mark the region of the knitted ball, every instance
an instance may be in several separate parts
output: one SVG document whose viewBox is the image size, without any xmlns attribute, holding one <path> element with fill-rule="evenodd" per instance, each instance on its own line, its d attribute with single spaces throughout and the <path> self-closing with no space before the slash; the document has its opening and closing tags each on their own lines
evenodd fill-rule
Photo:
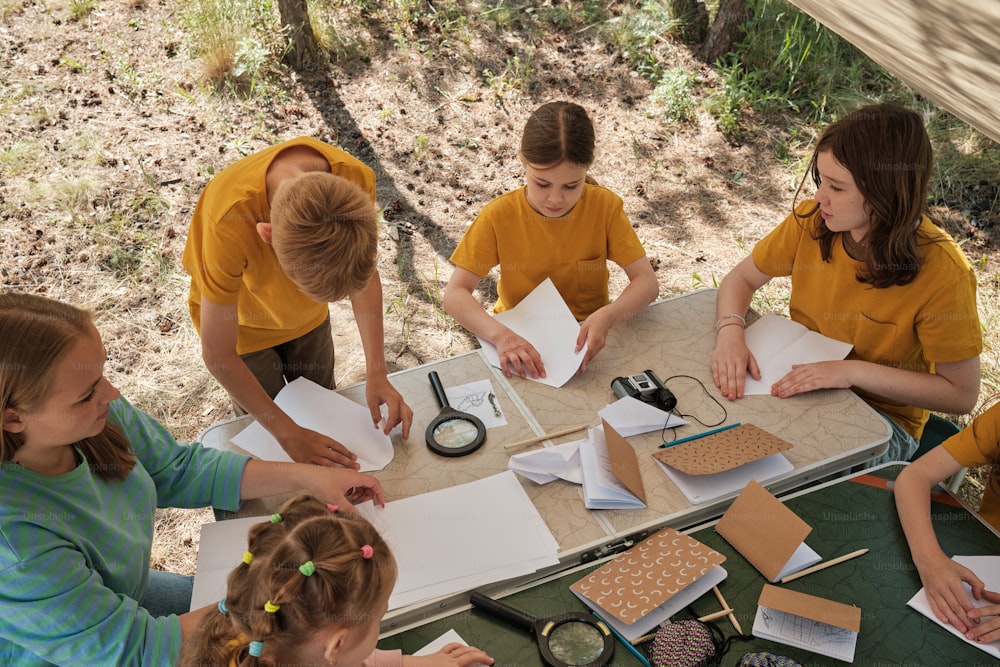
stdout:
<svg viewBox="0 0 1000 667">
<path fill-rule="evenodd" d="M 739 667 L 801 667 L 800 663 L 783 656 L 779 656 L 766 652 L 746 653 L 739 663 Z"/>
<path fill-rule="evenodd" d="M 683 620 L 665 624 L 658 629 L 654 637 L 649 654 L 652 664 L 656 667 L 695 667 L 714 655 L 716 650 L 714 639 L 711 631 L 705 624 L 695 620 Z"/>
</svg>

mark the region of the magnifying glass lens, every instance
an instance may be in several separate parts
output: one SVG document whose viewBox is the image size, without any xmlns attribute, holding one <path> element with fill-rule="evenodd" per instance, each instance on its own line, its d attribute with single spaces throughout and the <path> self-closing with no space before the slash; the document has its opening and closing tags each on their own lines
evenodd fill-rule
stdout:
<svg viewBox="0 0 1000 667">
<path fill-rule="evenodd" d="M 568 665 L 587 665 L 593 663 L 603 653 L 605 646 L 604 637 L 599 629 L 593 625 L 588 623 L 571 621 L 563 623 L 552 629 L 549 638 L 549 647 L 554 657 Z"/>
<path fill-rule="evenodd" d="M 479 433 L 477 426 L 468 420 L 458 418 L 443 421 L 433 429 L 433 435 L 438 444 L 444 447 L 453 448 L 460 448 L 468 445 L 475 441 Z"/>
</svg>

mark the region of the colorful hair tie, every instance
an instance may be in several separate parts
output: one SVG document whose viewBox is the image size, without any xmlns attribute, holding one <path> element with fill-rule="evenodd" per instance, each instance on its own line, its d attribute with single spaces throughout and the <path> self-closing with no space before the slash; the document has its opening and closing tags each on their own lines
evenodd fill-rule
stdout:
<svg viewBox="0 0 1000 667">
<path fill-rule="evenodd" d="M 271 614 L 276 613 L 280 609 L 280 605 L 274 604 L 269 600 L 264 604 L 264 611 Z"/>
<path fill-rule="evenodd" d="M 253 559 L 253 555 L 251 551 L 246 550 L 243 555 L 242 561 L 246 564 L 250 565 Z"/>
<path fill-rule="evenodd" d="M 278 523 L 282 521 L 282 517 L 280 513 L 276 513 L 271 515 L 270 520 L 271 523 Z"/>
<path fill-rule="evenodd" d="M 249 644 L 249 654 L 254 657 L 260 657 L 262 653 L 264 645 L 264 642 L 260 641 L 251 641 Z"/>
<path fill-rule="evenodd" d="M 329 512 L 334 513 L 332 512 L 336 512 L 339 510 L 339 506 L 334 504 L 327 504 L 326 507 Z"/>
<path fill-rule="evenodd" d="M 218 608 L 220 612 L 224 615 L 228 615 L 229 611 L 226 602 L 226 598 L 221 598 L 218 603 Z"/>
<path fill-rule="evenodd" d="M 316 569 L 314 564 L 311 560 L 306 562 L 299 566 L 299 570 L 304 576 L 308 577 L 314 574 Z"/>
<path fill-rule="evenodd" d="M 364 544 L 361 549 L 362 557 L 365 559 L 371 559 L 374 553 L 373 547 L 368 544 Z"/>
</svg>

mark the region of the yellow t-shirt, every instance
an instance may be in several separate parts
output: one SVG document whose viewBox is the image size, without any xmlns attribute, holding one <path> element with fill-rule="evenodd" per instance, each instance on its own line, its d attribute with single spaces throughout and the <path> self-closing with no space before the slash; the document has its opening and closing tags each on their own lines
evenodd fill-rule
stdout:
<svg viewBox="0 0 1000 667">
<path fill-rule="evenodd" d="M 970 425 L 945 441 L 942 446 L 963 466 L 972 467 L 994 463 L 1000 450 L 1000 404 L 996 404 L 977 417 Z M 1000 531 L 1000 497 L 990 477 L 980 505 L 981 517 Z"/>
<path fill-rule="evenodd" d="M 282 150 L 294 146 L 306 145 L 318 151 L 329 161 L 331 172 L 358 185 L 375 200 L 375 176 L 371 169 L 342 150 L 310 137 L 300 137 L 268 148 L 235 162 L 218 173 L 202 191 L 195 208 L 183 256 L 183 265 L 190 275 L 189 308 L 195 326 L 200 331 L 200 309 L 202 298 L 219 305 L 238 305 L 238 332 L 237 353 L 243 354 L 269 348 L 295 339 L 318 327 L 330 313 L 328 304 L 318 302 L 302 293 L 283 271 L 271 246 L 263 241 L 257 232 L 256 223 L 271 221 L 265 181 L 267 171 L 273 160 Z"/>
<path fill-rule="evenodd" d="M 831 261 L 823 262 L 819 243 L 811 235 L 820 221 L 818 212 L 812 219 L 800 220 L 791 215 L 753 248 L 752 257 L 758 269 L 769 276 L 791 276 L 790 317 L 810 329 L 854 346 L 849 357 L 914 371 L 932 373 L 934 363 L 956 362 L 976 357 L 982 351 L 982 339 L 976 303 L 976 278 L 971 266 L 951 237 L 928 219 L 923 219 L 919 228 L 922 236 L 936 241 L 920 241 L 924 264 L 915 279 L 907 285 L 877 288 L 856 281 L 856 273 L 864 265 L 847 255 L 840 238 L 833 244 Z M 918 441 L 928 417 L 928 411 L 854 388 L 865 401 L 890 416 Z M 815 205 L 813 201 L 805 201 L 797 209 L 801 213 Z"/>
<path fill-rule="evenodd" d="M 623 267 L 645 256 L 645 252 L 623 209 L 622 199 L 601 186 L 586 183 L 579 201 L 570 212 L 559 218 L 548 218 L 533 210 L 527 200 L 524 187 L 500 196 L 486 205 L 466 232 L 450 259 L 456 265 L 481 277 L 499 265 L 498 299 L 493 312 L 501 312 L 516 305 L 546 278 L 550 278 L 576 318 L 582 320 L 609 302 L 607 261 L 611 260 Z"/>
</svg>

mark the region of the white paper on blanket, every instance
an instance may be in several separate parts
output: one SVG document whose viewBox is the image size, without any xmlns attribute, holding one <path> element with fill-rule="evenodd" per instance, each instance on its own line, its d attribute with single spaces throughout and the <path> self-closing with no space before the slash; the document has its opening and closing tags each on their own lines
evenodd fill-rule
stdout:
<svg viewBox="0 0 1000 667">
<path fill-rule="evenodd" d="M 938 619 L 931 609 L 924 588 L 921 588 L 906 604 L 916 610 L 964 642 L 982 650 L 1000 661 L 1000 641 L 982 643 L 969 640 L 952 625 L 943 623 Z M 995 591 L 1000 591 L 1000 556 L 965 556 L 955 555 L 953 560 L 973 571 L 985 584 L 986 590 Z M 970 587 L 963 582 L 963 587 L 973 605 L 977 607 L 985 606 L 991 603 L 984 600 L 976 600 L 972 598 Z"/>
<path fill-rule="evenodd" d="M 362 472 L 380 470 L 392 460 L 394 452 L 390 437 L 374 426 L 368 409 L 334 391 L 325 388 L 301 376 L 285 386 L 275 398 L 275 403 L 300 426 L 316 431 L 341 443 L 356 455 Z M 292 460 L 271 434 L 257 422 L 253 422 L 231 439 L 234 444 L 263 460 L 274 461 L 288 461 Z"/>
<path fill-rule="evenodd" d="M 562 479 L 577 484 L 583 483 L 579 454 L 579 445 L 589 440 L 578 440 L 557 445 L 520 453 L 510 457 L 508 464 L 509 469 L 539 484 L 544 484 L 557 479 Z"/>
<path fill-rule="evenodd" d="M 540 356 L 546 372 L 546 378 L 528 378 L 552 387 L 561 387 L 577 372 L 586 354 L 587 348 L 586 343 L 579 352 L 575 352 L 576 341 L 581 327 L 551 280 L 547 278 L 513 308 L 494 315 L 496 319 L 533 345 Z M 493 344 L 479 337 L 480 344 L 489 363 L 496 368 L 500 368 L 499 356 Z"/>
<path fill-rule="evenodd" d="M 454 629 L 450 629 L 434 640 L 412 654 L 415 656 L 428 656 L 436 653 L 449 644 L 455 643 L 467 646 L 469 645 Z M 469 667 L 488 667 L 481 663 L 470 663 Z"/>
<path fill-rule="evenodd" d="M 487 429 L 506 425 L 507 421 L 500 405 L 499 399 L 493 389 L 492 384 L 488 378 L 460 385 L 445 387 L 445 393 L 450 406 L 459 411 L 469 413 L 479 418 Z"/>
<path fill-rule="evenodd" d="M 756 359 L 761 372 L 761 380 L 755 380 L 747 373 L 744 388 L 745 395 L 769 395 L 773 384 L 791 371 L 793 365 L 838 360 L 844 360 L 854 345 L 833 339 L 811 330 L 798 322 L 773 314 L 766 314 L 746 329 L 746 344 Z"/>
<path fill-rule="evenodd" d="M 601 409 L 598 414 L 620 434 L 624 437 L 686 425 L 687 421 L 652 405 L 630 396 L 625 396 Z"/>
</svg>

